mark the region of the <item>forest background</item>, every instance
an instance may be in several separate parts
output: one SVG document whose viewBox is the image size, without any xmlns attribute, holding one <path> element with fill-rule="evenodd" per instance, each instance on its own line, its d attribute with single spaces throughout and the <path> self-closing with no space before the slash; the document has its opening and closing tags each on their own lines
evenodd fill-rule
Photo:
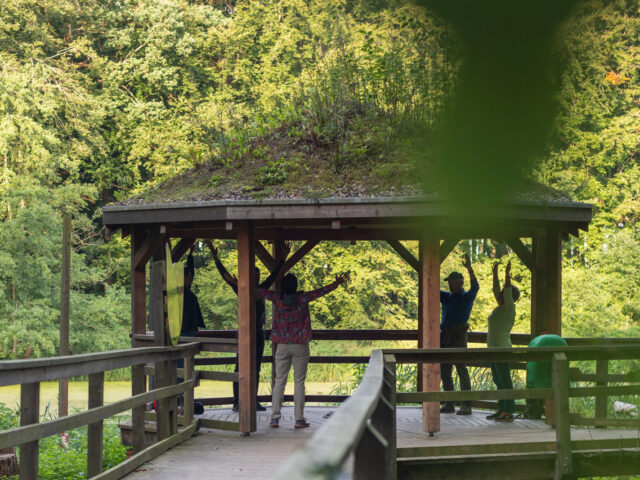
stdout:
<svg viewBox="0 0 640 480">
<path fill-rule="evenodd" d="M 10 0 L 0 3 L 0 332 L 0 359 L 57 355 L 63 212 L 73 215 L 73 233 L 70 348 L 72 354 L 129 347 L 130 319 L 129 239 L 116 234 L 107 241 L 101 220 L 102 205 L 151 192 L 158 197 L 176 174 L 215 189 L 240 172 L 267 194 L 319 162 L 335 176 L 354 176 L 365 170 L 391 192 L 399 171 L 412 163 L 405 137 L 417 127 L 428 137 L 455 86 L 461 57 L 456 34 L 427 10 L 406 1 L 295 0 L 218 2 L 175 0 Z M 637 1 L 582 1 L 561 30 L 556 49 L 559 113 L 547 148 L 530 176 L 578 201 L 593 202 L 595 218 L 588 231 L 563 243 L 563 333 L 567 336 L 638 336 L 640 332 L 640 71 L 640 7 Z M 336 272 L 350 270 L 351 284 L 312 304 L 314 328 L 417 328 L 417 274 L 384 242 L 327 242 L 318 246 L 295 268 L 305 290 L 330 282 Z M 492 305 L 490 263 L 513 259 L 515 280 L 522 290 L 515 331 L 528 332 L 530 281 L 528 271 L 497 238 L 463 241 L 442 265 L 443 272 L 460 269 L 460 254 L 470 252 L 482 287 L 471 318 L 472 330 L 484 331 Z M 219 277 L 208 253 L 200 245 L 197 250 L 195 287 L 208 328 L 236 328 L 237 298 Z M 234 241 L 218 242 L 223 262 L 233 271 L 236 263 Z M 370 344 L 330 345 L 313 345 L 325 353 L 371 349 Z M 322 194 L 322 185 L 306 193 L 311 196 Z"/>
</svg>

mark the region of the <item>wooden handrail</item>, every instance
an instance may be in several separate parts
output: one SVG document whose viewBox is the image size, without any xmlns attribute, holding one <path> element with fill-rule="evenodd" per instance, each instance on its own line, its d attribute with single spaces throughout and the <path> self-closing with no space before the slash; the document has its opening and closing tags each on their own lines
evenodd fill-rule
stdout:
<svg viewBox="0 0 640 480">
<path fill-rule="evenodd" d="M 557 478 L 572 474 L 572 448 L 568 399 L 574 397 L 639 394 L 640 385 L 615 386 L 571 387 L 569 379 L 569 360 L 585 360 L 640 359 L 640 340 L 619 343 L 614 349 L 609 346 L 581 346 L 525 348 L 439 349 L 424 349 L 404 350 L 396 349 L 374 350 L 361 384 L 355 392 L 300 450 L 290 457 L 278 471 L 275 478 L 285 480 L 296 478 L 303 480 L 320 479 L 328 480 L 340 478 L 345 460 L 351 453 L 355 453 L 355 478 L 394 479 L 396 462 L 395 444 L 380 434 L 380 420 L 373 422 L 377 412 L 386 408 L 393 413 L 383 418 L 395 429 L 395 403 L 403 403 L 520 398 L 553 400 L 555 406 L 556 442 L 544 446 L 548 449 L 555 447 L 557 453 L 556 472 Z M 395 393 L 395 363 L 447 363 L 466 362 L 472 359 L 476 362 L 519 362 L 524 361 L 549 362 L 553 367 L 552 388 L 512 390 Z M 582 448 L 599 448 L 598 439 L 591 442 L 581 442 Z M 392 469 L 381 467 L 381 460 L 390 462 Z M 393 371 L 392 381 L 383 377 Z M 601 419 L 595 419 L 597 424 L 607 424 Z M 367 467 L 367 460 L 375 466 Z M 590 419 L 580 419 L 584 423 Z"/>
<path fill-rule="evenodd" d="M 175 404 L 177 395 L 184 392 L 186 400 L 193 402 L 193 392 L 198 380 L 193 375 L 192 357 L 201 351 L 201 341 L 174 346 L 160 346 L 60 357 L 26 360 L 0 361 L 0 386 L 21 384 L 21 414 L 20 427 L 0 432 L 0 448 L 19 445 L 21 449 L 20 464 L 20 480 L 30 480 L 38 477 L 38 440 L 65 431 L 88 425 L 87 473 L 89 477 L 116 479 L 131 471 L 194 433 L 198 426 L 198 421 L 193 421 L 193 413 L 186 405 L 183 419 L 189 425 L 181 431 L 177 431 Z M 159 424 L 163 421 L 167 424 L 165 437 L 159 436 L 160 441 L 151 447 L 142 450 L 110 471 L 102 473 L 102 438 L 103 420 L 126 410 L 140 410 L 144 404 L 158 400 Z M 39 402 L 40 382 L 89 374 L 89 410 L 39 424 Z M 156 370 L 163 367 L 165 377 L 160 383 L 161 387 L 147 392 L 142 392 L 125 399 L 104 405 L 102 395 L 105 371 L 126 367 L 144 372 L 143 365 L 147 363 L 156 363 Z M 175 359 L 185 358 L 185 382 L 175 383 Z M 134 428 L 145 428 L 143 423 L 134 422 Z"/>
<path fill-rule="evenodd" d="M 382 394 L 384 382 L 384 366 L 383 351 L 374 349 L 367 369 L 359 387 L 349 399 L 320 427 L 318 431 L 307 444 L 288 459 L 275 475 L 276 479 L 288 480 L 292 478 L 304 479 L 319 478 L 335 478 L 340 472 L 345 461 L 356 448 L 374 412 L 378 406 Z"/>
<path fill-rule="evenodd" d="M 196 379 L 191 380 L 167 387 L 158 388 L 151 391 L 82 412 L 59 418 L 42 423 L 37 423 L 0 432 L 0 449 L 15 446 L 81 427 L 107 418 L 140 405 L 179 394 L 195 386 Z"/>
<path fill-rule="evenodd" d="M 181 357 L 198 354 L 200 350 L 199 343 L 195 342 L 174 347 L 151 347 L 59 357 L 53 357 L 37 359 L 0 361 L 0 386 L 41 382 L 79 376 L 160 361 L 174 360 Z"/>
</svg>

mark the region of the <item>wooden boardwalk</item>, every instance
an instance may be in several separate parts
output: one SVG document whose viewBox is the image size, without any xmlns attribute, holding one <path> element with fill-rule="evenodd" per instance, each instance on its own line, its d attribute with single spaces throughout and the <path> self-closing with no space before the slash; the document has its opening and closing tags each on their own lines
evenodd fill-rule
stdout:
<svg viewBox="0 0 640 480">
<path fill-rule="evenodd" d="M 270 412 L 259 412 L 257 420 L 258 431 L 247 438 L 235 432 L 201 429 L 198 434 L 138 469 L 125 478 L 134 480 L 157 479 L 183 480 L 204 478 L 213 479 L 269 479 L 284 460 L 306 442 L 337 407 L 317 406 L 306 406 L 305 413 L 312 426 L 307 429 L 294 429 L 293 407 L 284 407 L 280 429 L 270 429 L 268 423 Z M 472 416 L 442 415 L 442 431 L 431 438 L 422 431 L 422 410 L 417 407 L 402 407 L 397 408 L 398 447 L 438 446 L 547 441 L 555 441 L 555 431 L 542 421 L 518 419 L 511 423 L 498 423 L 484 419 L 488 412 L 476 410 Z M 626 430 L 571 428 L 572 440 L 627 438 L 639 438 L 640 431 Z M 227 409 L 207 409 L 203 417 L 229 421 L 237 419 L 237 415 Z"/>
</svg>

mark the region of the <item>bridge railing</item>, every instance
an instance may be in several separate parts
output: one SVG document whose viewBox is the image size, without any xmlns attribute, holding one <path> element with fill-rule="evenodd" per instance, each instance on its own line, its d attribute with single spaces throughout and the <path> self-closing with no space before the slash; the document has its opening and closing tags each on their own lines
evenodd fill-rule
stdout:
<svg viewBox="0 0 640 480">
<path fill-rule="evenodd" d="M 373 352 L 367 369 L 359 388 L 318 431 L 306 445 L 289 459 L 278 472 L 275 479 L 297 478 L 302 480 L 343 478 L 350 468 L 348 458 L 354 453 L 353 477 L 357 479 L 395 479 L 398 471 L 402 472 L 403 459 L 410 457 L 415 464 L 417 458 L 446 455 L 473 455 L 526 453 L 554 451 L 556 457 L 555 474 L 558 478 L 572 474 L 572 450 L 640 448 L 640 438 L 572 442 L 570 424 L 585 424 L 584 420 L 569 413 L 569 398 L 617 395 L 640 395 L 640 385 L 635 377 L 627 375 L 617 378 L 618 383 L 624 380 L 627 385 L 571 387 L 569 361 L 585 361 L 608 362 L 612 360 L 640 360 L 640 343 L 627 343 L 614 346 L 585 346 L 532 348 L 432 349 L 391 349 Z M 390 429 L 395 430 L 395 403 L 433 402 L 437 406 L 443 401 L 499 400 L 500 399 L 534 399 L 553 401 L 553 422 L 556 432 L 556 442 L 517 443 L 465 446 L 396 448 L 395 434 Z M 508 363 L 529 362 L 550 362 L 552 367 L 552 384 L 551 388 L 442 392 L 419 392 L 399 393 L 395 392 L 395 382 L 389 386 L 386 382 L 395 376 L 395 365 L 405 363 L 466 363 L 472 361 Z M 616 426 L 640 427 L 638 420 L 626 420 L 608 424 Z M 585 377 L 587 382 L 607 380 L 597 375 Z M 391 410 L 391 417 L 383 417 L 382 403 Z M 370 429 L 370 425 L 379 425 L 382 418 L 388 424 Z M 591 425 L 607 425 L 607 422 L 592 422 Z"/>
<path fill-rule="evenodd" d="M 193 358 L 200 350 L 200 343 L 191 343 L 172 347 L 152 347 L 50 358 L 24 360 L 0 361 L 0 386 L 20 384 L 20 427 L 0 432 L 0 449 L 15 446 L 20 446 L 20 480 L 38 479 L 38 441 L 43 438 L 88 425 L 87 478 L 112 479 L 120 478 L 146 462 L 194 434 L 198 426 L 193 416 L 193 392 L 197 380 L 193 377 Z M 40 398 L 40 382 L 56 380 L 85 375 L 89 375 L 88 410 L 45 422 L 39 424 Z M 127 410 L 134 410 L 134 437 L 138 439 L 136 453 L 124 462 L 102 473 L 103 453 L 103 420 Z M 121 368 L 143 369 L 148 363 L 155 363 L 157 371 L 162 373 L 155 389 L 104 405 L 104 372 Z M 157 400 L 158 410 L 158 442 L 144 449 L 144 405 Z M 181 394 L 185 395 L 183 422 L 185 426 L 182 430 L 178 429 L 177 397 Z M 184 381 L 176 384 L 176 360 L 184 358 Z M 136 412 L 139 420 L 135 422 Z"/>
</svg>

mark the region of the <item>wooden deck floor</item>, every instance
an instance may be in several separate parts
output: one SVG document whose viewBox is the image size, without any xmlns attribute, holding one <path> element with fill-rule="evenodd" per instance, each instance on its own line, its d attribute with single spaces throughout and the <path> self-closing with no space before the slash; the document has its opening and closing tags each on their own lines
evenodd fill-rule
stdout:
<svg viewBox="0 0 640 480">
<path fill-rule="evenodd" d="M 235 432 L 201 429 L 198 434 L 145 465 L 126 477 L 133 480 L 158 479 L 184 480 L 205 478 L 212 479 L 249 479 L 254 480 L 269 479 L 284 459 L 305 443 L 337 407 L 306 406 L 305 413 L 312 426 L 307 429 L 294 429 L 293 407 L 284 407 L 280 429 L 270 429 L 268 423 L 270 412 L 259 412 L 257 423 L 258 431 L 247 438 Z M 421 409 L 417 407 L 397 407 L 398 447 L 434 446 L 544 441 L 555 441 L 555 431 L 542 421 L 518 419 L 512 423 L 498 423 L 484 419 L 488 412 L 477 410 L 472 416 L 442 415 L 441 432 L 431 438 L 421 430 Z M 572 440 L 611 438 L 638 438 L 640 431 L 572 428 Z M 238 416 L 228 409 L 208 409 L 203 416 L 220 420 L 236 420 Z"/>
</svg>

